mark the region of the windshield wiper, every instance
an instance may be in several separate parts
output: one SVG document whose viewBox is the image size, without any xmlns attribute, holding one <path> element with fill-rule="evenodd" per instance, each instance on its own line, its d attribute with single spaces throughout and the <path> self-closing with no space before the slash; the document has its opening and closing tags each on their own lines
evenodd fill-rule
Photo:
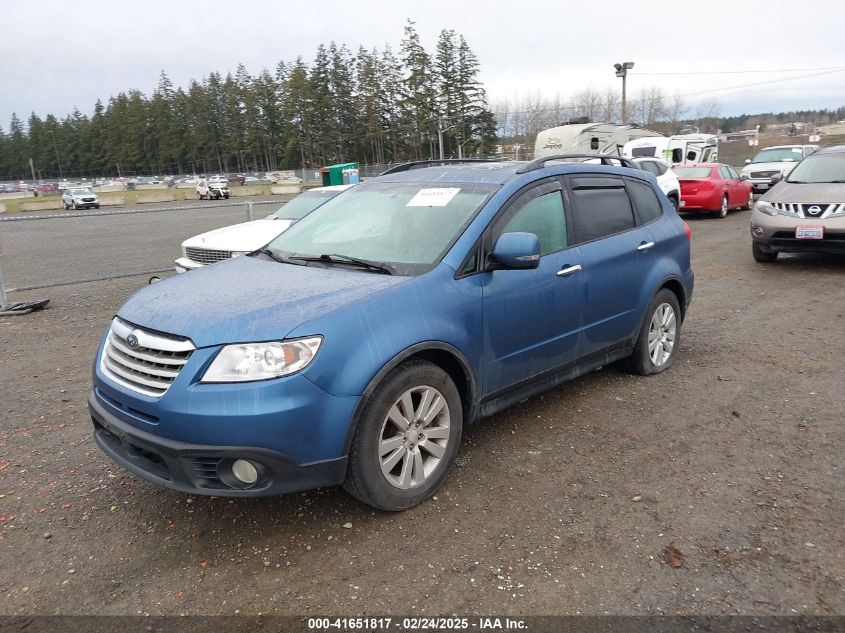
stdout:
<svg viewBox="0 0 845 633">
<path fill-rule="evenodd" d="M 342 263 L 354 264 L 370 271 L 391 275 L 395 272 L 389 268 L 384 264 L 380 264 L 375 262 L 346 255 L 338 254 L 322 254 L 318 257 L 308 256 L 300 256 L 294 255 L 290 258 L 305 262 Z"/>
<path fill-rule="evenodd" d="M 278 262 L 288 264 L 297 265 L 301 266 L 305 264 L 295 260 L 294 258 L 289 258 L 281 256 L 274 251 L 268 248 L 264 248 L 257 251 L 259 253 L 265 255 Z"/>
</svg>

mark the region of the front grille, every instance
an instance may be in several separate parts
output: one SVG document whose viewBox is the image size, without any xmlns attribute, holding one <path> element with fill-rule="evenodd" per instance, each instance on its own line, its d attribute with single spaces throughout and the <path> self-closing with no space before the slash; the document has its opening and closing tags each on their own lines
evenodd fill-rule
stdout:
<svg viewBox="0 0 845 633">
<path fill-rule="evenodd" d="M 802 218 L 811 219 L 824 219 L 833 216 L 840 216 L 845 215 L 845 203 L 784 203 L 772 202 L 771 204 L 774 209 Z"/>
<path fill-rule="evenodd" d="M 185 253 L 188 258 L 198 263 L 206 265 L 215 263 L 232 257 L 232 252 L 225 250 L 218 250 L 193 247 L 186 247 Z"/>
<path fill-rule="evenodd" d="M 137 392 L 154 397 L 161 397 L 176 378 L 195 348 L 189 340 L 164 336 L 145 330 L 133 327 L 116 317 L 112 323 L 101 357 L 101 370 L 113 380 Z M 134 346 L 127 341 L 131 335 Z"/>
<path fill-rule="evenodd" d="M 81 200 L 84 202 L 94 202 L 95 200 L 95 198 L 82 198 Z"/>
<path fill-rule="evenodd" d="M 770 171 L 758 171 L 754 172 L 754 171 L 750 172 L 750 178 L 770 178 L 776 174 L 781 172 L 775 170 Z"/>
</svg>

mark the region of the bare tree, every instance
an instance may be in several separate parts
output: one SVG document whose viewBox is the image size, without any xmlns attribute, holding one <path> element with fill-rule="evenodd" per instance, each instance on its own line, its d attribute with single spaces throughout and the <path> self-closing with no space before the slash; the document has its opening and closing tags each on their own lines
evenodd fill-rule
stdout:
<svg viewBox="0 0 845 633">
<path fill-rule="evenodd" d="M 643 126 L 647 126 L 667 119 L 667 108 L 665 95 L 662 89 L 656 86 L 642 88 L 628 108 L 632 119 Z"/>
</svg>

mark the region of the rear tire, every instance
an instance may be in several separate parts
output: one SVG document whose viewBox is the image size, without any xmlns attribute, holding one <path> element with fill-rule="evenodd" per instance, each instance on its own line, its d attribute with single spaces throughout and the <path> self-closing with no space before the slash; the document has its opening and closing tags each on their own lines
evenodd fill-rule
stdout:
<svg viewBox="0 0 845 633">
<path fill-rule="evenodd" d="M 769 263 L 774 262 L 777 258 L 777 252 L 767 252 L 763 250 L 756 242 L 752 242 L 752 254 L 753 258 L 756 262 L 763 263 Z"/>
<path fill-rule="evenodd" d="M 412 360 L 401 364 L 388 374 L 364 406 L 353 436 L 344 486 L 347 491 L 361 501 L 381 510 L 400 511 L 416 506 L 434 494 L 446 478 L 457 455 L 462 434 L 463 412 L 460 396 L 451 378 L 436 365 L 420 360 Z"/>
<path fill-rule="evenodd" d="M 722 201 L 720 208 L 717 212 L 719 218 L 724 218 L 727 216 L 729 207 L 729 199 L 727 194 L 723 194 Z"/>
<path fill-rule="evenodd" d="M 673 206 L 676 212 L 680 212 L 680 208 L 679 199 L 673 195 L 674 196 L 669 196 L 669 199 Z"/>
<path fill-rule="evenodd" d="M 748 198 L 746 205 L 741 208 L 744 210 L 749 210 L 753 207 L 754 201 L 754 196 L 753 191 L 749 191 Z"/>
<path fill-rule="evenodd" d="M 673 364 L 681 338 L 681 312 L 677 297 L 670 289 L 662 288 L 652 299 L 648 306 L 633 352 L 627 360 L 627 368 L 630 372 L 641 375 L 653 375 L 666 370 Z"/>
</svg>

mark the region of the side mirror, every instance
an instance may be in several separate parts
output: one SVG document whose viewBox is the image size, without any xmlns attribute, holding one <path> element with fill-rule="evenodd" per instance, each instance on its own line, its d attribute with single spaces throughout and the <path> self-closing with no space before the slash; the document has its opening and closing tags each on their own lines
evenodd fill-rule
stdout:
<svg viewBox="0 0 845 633">
<path fill-rule="evenodd" d="M 749 176 L 746 174 L 742 174 L 740 177 L 741 180 L 745 181 L 749 180 Z"/>
<path fill-rule="evenodd" d="M 495 265 L 492 269 L 534 269 L 538 267 L 540 259 L 540 244 L 537 235 L 533 233 L 517 232 L 501 234 L 494 246 L 489 258 Z"/>
<path fill-rule="evenodd" d="M 782 180 L 783 176 L 782 172 L 777 172 L 772 176 L 770 181 L 772 185 L 776 184 Z"/>
<path fill-rule="evenodd" d="M 744 163 L 747 165 L 747 164 L 751 164 L 751 159 L 745 159 Z"/>
</svg>

